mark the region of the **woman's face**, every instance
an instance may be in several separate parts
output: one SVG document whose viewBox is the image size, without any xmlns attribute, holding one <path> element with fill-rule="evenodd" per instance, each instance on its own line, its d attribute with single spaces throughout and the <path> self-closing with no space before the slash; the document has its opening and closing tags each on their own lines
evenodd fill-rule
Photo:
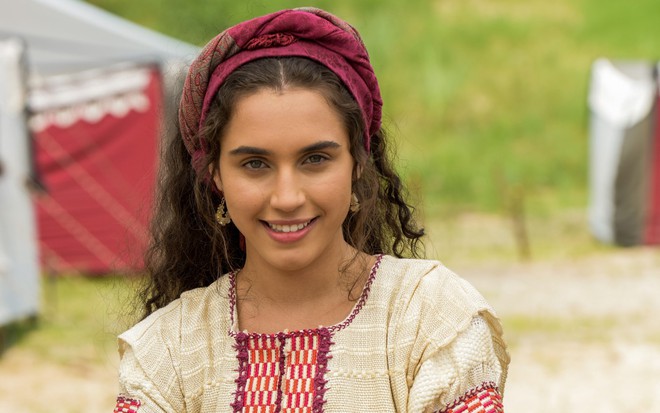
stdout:
<svg viewBox="0 0 660 413">
<path fill-rule="evenodd" d="M 214 181 L 224 195 L 231 219 L 246 239 L 247 264 L 287 271 L 303 270 L 319 263 L 319 259 L 343 258 L 347 246 L 342 233 L 342 224 L 347 215 L 350 202 L 354 161 L 349 150 L 349 138 L 341 118 L 319 91 L 300 88 L 293 88 L 282 91 L 265 89 L 239 99 L 222 138 L 218 172 L 214 176 Z"/>
</svg>

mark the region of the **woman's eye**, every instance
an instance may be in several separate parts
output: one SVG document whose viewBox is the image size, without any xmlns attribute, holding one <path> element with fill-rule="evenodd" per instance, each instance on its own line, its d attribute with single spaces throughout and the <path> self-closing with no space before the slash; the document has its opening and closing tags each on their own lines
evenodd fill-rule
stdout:
<svg viewBox="0 0 660 413">
<path fill-rule="evenodd" d="M 265 167 L 266 165 L 263 161 L 259 160 L 252 160 L 245 162 L 243 165 L 249 169 L 261 169 Z"/>
<path fill-rule="evenodd" d="M 323 161 L 327 160 L 327 158 L 323 156 L 318 154 L 313 154 L 315 155 L 311 155 L 306 159 L 306 163 L 314 164 L 318 164 L 323 162 Z"/>
</svg>

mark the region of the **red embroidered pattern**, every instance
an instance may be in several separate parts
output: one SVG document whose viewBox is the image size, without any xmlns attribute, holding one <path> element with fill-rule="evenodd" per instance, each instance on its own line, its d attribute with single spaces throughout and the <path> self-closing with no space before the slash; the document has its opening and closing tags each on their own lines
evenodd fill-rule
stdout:
<svg viewBox="0 0 660 413">
<path fill-rule="evenodd" d="M 116 406 L 112 413 L 134 413 L 138 412 L 138 409 L 141 404 L 140 400 L 128 398 L 123 396 L 118 396 Z"/>
<path fill-rule="evenodd" d="M 299 336 L 291 338 L 291 352 L 286 362 L 286 367 L 285 380 L 283 384 L 282 395 L 282 405 L 293 408 L 298 407 L 312 407 L 315 394 L 314 379 L 317 373 L 317 367 L 316 363 L 319 346 L 319 339 L 318 335 L 310 335 L 308 336 Z"/>
<path fill-rule="evenodd" d="M 440 412 L 441 413 L 504 413 L 502 399 L 495 383 L 484 383 L 484 384 L 468 392 L 458 400 Z"/>
<path fill-rule="evenodd" d="M 273 413 L 283 411 L 302 413 L 311 413 L 321 411 L 324 403 L 325 383 L 323 376 L 327 368 L 328 353 L 331 343 L 330 339 L 331 333 L 326 329 L 319 329 L 273 335 L 264 335 L 239 333 L 236 338 L 239 355 L 239 368 L 238 389 L 233 407 L 235 412 L 258 413 Z"/>
<path fill-rule="evenodd" d="M 245 387 L 244 406 L 244 412 L 262 412 L 267 413 L 274 412 L 274 407 L 278 397 L 278 392 L 280 377 L 280 348 L 275 337 L 257 337 L 248 339 L 248 376 Z"/>
</svg>

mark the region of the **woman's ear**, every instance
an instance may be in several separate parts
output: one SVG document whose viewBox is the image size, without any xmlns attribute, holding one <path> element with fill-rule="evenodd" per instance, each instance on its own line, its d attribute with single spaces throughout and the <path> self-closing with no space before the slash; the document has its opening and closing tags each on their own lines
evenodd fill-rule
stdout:
<svg viewBox="0 0 660 413">
<path fill-rule="evenodd" d="M 363 169 L 363 165 L 360 163 L 356 162 L 354 169 L 354 180 L 359 180 L 362 174 Z"/>
<path fill-rule="evenodd" d="M 221 180 L 219 168 L 217 169 L 216 170 L 212 164 L 208 166 L 209 174 L 212 178 L 214 184 L 218 192 L 218 193 L 222 193 L 222 180 Z"/>
</svg>

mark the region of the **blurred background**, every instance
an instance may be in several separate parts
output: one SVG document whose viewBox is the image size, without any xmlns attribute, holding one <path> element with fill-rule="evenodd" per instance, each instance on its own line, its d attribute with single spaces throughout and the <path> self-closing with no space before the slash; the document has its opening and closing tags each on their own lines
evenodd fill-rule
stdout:
<svg viewBox="0 0 660 413">
<path fill-rule="evenodd" d="M 357 28 L 367 46 L 383 93 L 385 125 L 397 148 L 398 163 L 428 234 L 427 257 L 438 259 L 474 284 L 502 316 L 512 361 L 505 397 L 506 412 L 619 412 L 660 411 L 660 325 L 654 317 L 660 312 L 660 154 L 660 138 L 657 132 L 657 62 L 660 58 L 660 3 L 656 0 L 605 2 L 593 0 L 401 0 L 269 1 L 95 0 L 84 3 L 74 0 L 0 1 L 0 40 L 10 41 L 0 92 L 23 81 L 25 90 L 0 94 L 17 127 L 0 135 L 0 162 L 5 164 L 0 195 L 4 226 L 0 230 L 0 299 L 20 309 L 4 317 L 0 306 L 0 412 L 109 412 L 114 406 L 117 362 L 114 337 L 133 323 L 131 293 L 139 280 L 140 252 L 144 245 L 157 153 L 161 114 L 170 111 L 181 69 L 212 36 L 237 22 L 283 8 L 313 5 L 337 14 Z M 15 174 L 19 170 L 24 195 L 12 195 L 8 182 Z M 22 213 L 23 224 L 8 215 L 9 206 Z M 22 145 L 9 144 L 24 134 L 32 137 Z M 23 268 L 12 264 L 13 255 L 22 255 Z M 29 223 L 31 201 L 37 221 Z M 27 291 L 27 302 L 16 290 Z"/>
</svg>

